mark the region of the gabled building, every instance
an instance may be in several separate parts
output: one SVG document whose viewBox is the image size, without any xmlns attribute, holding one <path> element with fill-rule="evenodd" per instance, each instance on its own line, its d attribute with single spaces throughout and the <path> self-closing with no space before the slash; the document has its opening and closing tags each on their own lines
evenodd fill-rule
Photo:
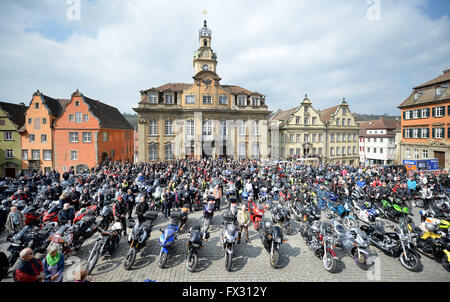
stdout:
<svg viewBox="0 0 450 302">
<path fill-rule="evenodd" d="M 450 69 L 447 69 L 439 76 L 423 84 L 413 88 L 413 92 L 409 95 L 407 99 L 398 106 L 402 113 L 401 127 L 402 131 L 402 137 L 400 145 L 400 160 L 407 160 L 428 159 L 437 158 L 440 168 L 450 168 L 450 91 L 449 87 L 450 83 Z"/>
<path fill-rule="evenodd" d="M 358 149 L 358 133 L 359 129 L 345 99 L 337 106 L 325 109 L 321 111 L 313 108 L 310 100 L 309 100 L 306 95 L 300 106 L 284 111 L 280 110 L 271 116 L 269 120 L 270 128 L 269 140 L 271 145 L 270 149 L 279 155 L 274 157 L 284 158 L 301 157 L 305 158 L 310 157 L 317 157 L 327 162 L 349 164 L 359 164 Z M 278 129 L 276 135 L 274 129 Z M 275 147 L 278 143 L 279 148 Z"/>
<path fill-rule="evenodd" d="M 18 130 L 25 124 L 25 114 L 28 108 L 28 107 L 23 104 L 17 104 L 2 102 L 0 102 L 0 177 L 16 177 L 19 173 L 22 167 L 21 154 L 21 136 Z"/>
<path fill-rule="evenodd" d="M 61 172 L 72 169 L 77 173 L 96 166 L 102 163 L 106 160 L 117 161 L 124 161 L 133 162 L 134 156 L 134 129 L 120 112 L 117 108 L 108 105 L 99 101 L 86 97 L 77 90 L 72 95 L 62 114 L 55 122 L 54 133 L 54 165 L 56 170 Z"/>
<path fill-rule="evenodd" d="M 141 98 L 137 108 L 132 109 L 138 113 L 138 162 L 173 160 L 187 158 L 217 158 L 226 156 L 234 158 L 266 158 L 268 154 L 267 143 L 267 120 L 270 113 L 265 102 L 265 96 L 261 94 L 236 85 L 224 85 L 220 83 L 221 79 L 216 71 L 217 63 L 217 54 L 211 49 L 211 31 L 205 22 L 199 33 L 199 49 L 194 53 L 193 64 L 194 70 L 193 83 L 171 83 L 140 91 Z"/>
<path fill-rule="evenodd" d="M 22 151 L 21 157 L 22 161 L 22 169 L 25 176 L 31 172 L 40 170 L 46 173 L 54 169 L 54 156 L 53 151 L 54 141 L 53 132 L 55 120 L 63 114 L 65 106 L 68 104 L 69 100 L 65 99 L 55 99 L 45 95 L 38 90 L 33 96 L 25 115 L 25 122 L 19 131 L 21 133 Z"/>
<path fill-rule="evenodd" d="M 372 165 L 374 164 L 387 165 L 394 164 L 396 160 L 396 146 L 399 142 L 396 141 L 396 136 L 398 132 L 400 132 L 401 123 L 399 120 L 387 119 L 381 117 L 379 120 L 375 120 L 363 123 L 360 127 L 359 141 L 360 157 L 361 162 Z"/>
</svg>

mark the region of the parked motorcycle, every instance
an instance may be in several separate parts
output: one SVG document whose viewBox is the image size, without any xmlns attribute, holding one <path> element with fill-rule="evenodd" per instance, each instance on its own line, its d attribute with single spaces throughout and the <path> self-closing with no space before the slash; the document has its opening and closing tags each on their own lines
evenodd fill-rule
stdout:
<svg viewBox="0 0 450 302">
<path fill-rule="evenodd" d="M 144 214 L 145 221 L 142 223 L 136 223 L 132 220 L 128 220 L 128 227 L 133 229 L 128 237 L 128 242 L 130 246 L 129 250 L 126 256 L 124 263 L 124 267 L 126 270 L 130 270 L 135 261 L 137 253 L 145 247 L 146 242 L 150 237 L 151 233 L 153 229 L 153 221 L 157 219 L 158 213 L 154 211 L 149 211 Z"/>
<path fill-rule="evenodd" d="M 195 226 L 190 229 L 189 234 L 190 232 L 190 237 L 188 243 L 187 242 L 188 249 L 188 253 L 186 261 L 186 266 L 189 272 L 194 272 L 198 264 L 198 252 L 201 247 L 203 247 L 203 238 L 208 239 L 209 237 L 209 233 L 203 233 L 200 226 Z"/>
<path fill-rule="evenodd" d="M 259 205 L 258 205 L 253 201 L 249 201 L 248 204 L 248 210 L 250 214 L 250 218 L 253 224 L 255 230 L 259 230 L 261 226 L 261 222 L 262 218 L 264 215 L 265 209 L 263 206 Z"/>
<path fill-rule="evenodd" d="M 119 243 L 121 238 L 122 226 L 120 222 L 116 222 L 109 231 L 99 230 L 99 235 L 90 253 L 87 261 L 87 265 L 86 269 L 89 275 L 91 273 L 97 263 L 100 256 L 105 256 L 105 258 L 109 258 L 114 250 L 116 249 Z"/>
<path fill-rule="evenodd" d="M 394 232 L 385 232 L 385 229 L 381 223 L 371 225 L 367 226 L 363 225 L 360 229 L 367 234 L 371 244 L 375 246 L 391 257 L 398 258 L 403 266 L 410 271 L 418 271 L 421 265 L 420 256 L 415 250 L 411 236 L 408 231 L 405 222 L 394 228 Z"/>
<path fill-rule="evenodd" d="M 224 215 L 224 225 L 221 232 L 220 236 L 220 240 L 223 250 L 224 255 L 225 253 L 225 267 L 227 271 L 231 271 L 232 263 L 232 258 L 234 250 L 234 246 L 238 237 L 238 229 L 235 223 L 235 216 L 231 215 Z"/>
<path fill-rule="evenodd" d="M 25 225 L 38 226 L 40 226 L 45 213 L 45 210 L 38 204 L 34 203 L 29 205 L 21 212 L 24 214 L 26 220 L 25 221 Z"/>
<path fill-rule="evenodd" d="M 379 216 L 378 211 L 369 200 L 362 203 L 358 202 L 354 199 L 351 203 L 351 207 L 352 211 L 358 219 L 366 223 L 370 224 L 375 222 L 377 217 Z"/>
<path fill-rule="evenodd" d="M 203 221 L 201 230 L 203 233 L 207 233 L 208 232 L 211 221 L 214 215 L 214 197 L 212 196 L 210 197 L 208 197 L 208 199 L 204 207 L 202 219 Z"/>
<path fill-rule="evenodd" d="M 262 224 L 263 225 L 261 237 L 264 247 L 270 256 L 270 264 L 272 268 L 276 268 L 278 266 L 279 258 L 279 248 L 283 242 L 287 241 L 283 239 L 282 228 L 278 225 L 276 225 L 280 222 L 276 222 L 275 226 L 271 221 L 267 221 Z"/>
<path fill-rule="evenodd" d="M 281 224 L 282 228 L 287 235 L 291 235 L 295 232 L 294 231 L 290 222 L 290 211 L 279 204 L 277 206 L 273 208 L 271 213 L 272 215 L 272 220 Z"/>
<path fill-rule="evenodd" d="M 172 212 L 171 216 L 172 220 L 170 225 L 165 229 L 160 229 L 162 234 L 159 239 L 159 243 L 161 247 L 160 253 L 158 259 L 158 266 L 163 269 L 167 261 L 169 252 L 176 242 L 178 238 L 179 222 L 182 216 L 182 212 Z"/>
<path fill-rule="evenodd" d="M 331 273 L 335 273 L 337 270 L 337 266 L 339 258 L 334 250 L 334 239 L 332 235 L 331 227 L 329 223 L 325 223 L 318 220 L 315 220 L 309 223 L 301 225 L 299 231 L 300 234 L 305 241 L 306 244 L 319 259 L 322 259 L 323 264 L 326 270 Z"/>
<path fill-rule="evenodd" d="M 346 229 L 354 228 L 358 226 L 358 222 L 352 214 L 352 212 L 346 201 L 344 204 L 338 204 L 338 200 L 336 195 L 332 193 L 329 194 L 329 199 L 326 205 L 325 214 L 326 218 L 330 220 L 337 217 L 341 218 L 343 224 Z"/>
<path fill-rule="evenodd" d="M 8 260 L 9 268 L 10 268 L 15 264 L 22 250 L 27 247 L 30 240 L 28 236 L 31 231 L 32 231 L 32 227 L 27 225 L 23 228 L 18 233 L 14 234 L 10 234 L 7 239 L 8 239 L 11 243 L 7 250 L 11 254 L 8 256 Z"/>
<path fill-rule="evenodd" d="M 380 218 L 384 218 L 390 220 L 397 223 L 400 219 L 405 217 L 405 215 L 409 215 L 411 210 L 407 207 L 402 207 L 401 205 L 394 203 L 392 203 L 386 199 L 382 199 L 381 201 L 381 205 L 378 209 Z M 408 217 L 406 219 L 412 220 Z"/>
<path fill-rule="evenodd" d="M 341 223 L 336 220 L 332 218 L 331 223 L 334 237 L 336 238 L 336 246 L 341 247 L 346 254 L 354 258 L 355 263 L 362 269 L 366 271 L 369 267 L 368 262 L 369 253 L 368 251 L 369 245 L 369 240 L 366 234 L 361 230 L 357 228 L 346 230 Z"/>
</svg>

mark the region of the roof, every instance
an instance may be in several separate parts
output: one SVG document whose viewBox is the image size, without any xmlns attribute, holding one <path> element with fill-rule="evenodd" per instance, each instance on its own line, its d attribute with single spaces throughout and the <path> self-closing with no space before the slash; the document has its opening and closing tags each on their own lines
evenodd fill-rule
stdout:
<svg viewBox="0 0 450 302">
<path fill-rule="evenodd" d="M 51 115 L 58 117 L 64 113 L 65 108 L 70 101 L 71 100 L 63 99 L 54 99 L 41 93 L 42 100 L 49 110 Z"/>
<path fill-rule="evenodd" d="M 28 108 L 27 106 L 23 105 L 16 104 L 3 102 L 0 102 L 0 108 L 9 114 L 11 122 L 12 121 L 19 128 L 23 126 L 25 122 L 25 114 Z"/>
<path fill-rule="evenodd" d="M 254 94 L 258 94 L 260 93 L 250 91 L 242 87 L 235 85 L 221 85 L 222 89 L 223 88 L 230 93 L 233 94 L 237 95 L 240 94 L 250 95 Z"/>
<path fill-rule="evenodd" d="M 273 114 L 273 116 L 269 119 L 274 120 L 278 120 L 285 121 L 289 119 L 290 119 L 292 112 L 296 110 L 297 108 L 298 107 L 287 110 L 279 110 Z"/>
<path fill-rule="evenodd" d="M 328 108 L 325 109 L 320 112 L 320 120 L 325 123 L 330 121 L 331 117 L 331 115 L 335 113 L 339 106 L 340 105 Z"/>
<path fill-rule="evenodd" d="M 450 81 L 450 69 L 448 69 L 443 71 L 443 74 L 423 84 L 412 88 L 418 90 L 416 89 L 424 88 L 429 86 L 446 82 Z"/>
<path fill-rule="evenodd" d="M 100 123 L 100 127 L 110 129 L 121 129 L 134 130 L 134 129 L 121 113 L 120 113 L 118 109 L 109 105 L 105 104 L 100 101 L 91 99 L 83 95 L 84 100 L 88 105 L 90 107 L 90 111 L 98 118 Z"/>
<path fill-rule="evenodd" d="M 190 88 L 194 84 L 190 83 L 168 83 L 161 86 L 155 88 L 155 87 L 145 90 L 142 92 L 155 91 L 161 92 L 168 91 L 181 92 Z M 256 92 L 253 92 L 237 85 L 221 85 L 221 87 L 227 91 L 232 94 L 241 94 L 250 95 L 255 94 L 262 95 Z"/>
<path fill-rule="evenodd" d="M 389 130 L 400 129 L 401 125 L 401 122 L 398 120 L 390 119 L 386 119 L 382 117 L 381 116 L 379 120 L 370 121 L 368 127 L 365 129 L 387 129 Z"/>
<path fill-rule="evenodd" d="M 417 92 L 413 92 L 409 97 L 398 106 L 399 109 L 410 107 L 426 105 L 426 104 L 449 100 L 450 98 L 450 89 L 444 89 L 444 91 L 440 96 L 436 94 L 436 89 L 432 88 L 427 88 L 429 89 L 422 90 L 418 92 L 422 94 L 421 95 L 416 101 L 415 96 Z"/>
</svg>

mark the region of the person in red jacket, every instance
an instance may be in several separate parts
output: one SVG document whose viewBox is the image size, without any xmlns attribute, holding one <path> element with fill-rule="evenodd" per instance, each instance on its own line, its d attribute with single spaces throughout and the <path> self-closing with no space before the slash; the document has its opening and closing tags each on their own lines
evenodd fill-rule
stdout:
<svg viewBox="0 0 450 302">
<path fill-rule="evenodd" d="M 14 280 L 17 282 L 42 282 L 45 277 L 44 270 L 42 262 L 36 259 L 33 252 L 31 248 L 25 248 L 20 252 L 20 256 L 21 260 L 19 264 L 14 272 Z"/>
</svg>

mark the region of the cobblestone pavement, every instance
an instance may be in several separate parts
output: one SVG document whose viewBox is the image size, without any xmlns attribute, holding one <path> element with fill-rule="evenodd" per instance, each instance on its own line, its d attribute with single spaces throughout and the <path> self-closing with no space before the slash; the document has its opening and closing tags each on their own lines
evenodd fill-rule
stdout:
<svg viewBox="0 0 450 302">
<path fill-rule="evenodd" d="M 423 266 L 421 271 L 414 273 L 403 268 L 398 259 L 386 255 L 371 245 L 370 250 L 375 264 L 368 272 L 358 268 L 353 259 L 346 255 L 337 247 L 337 252 L 340 257 L 338 272 L 333 274 L 326 272 L 320 259 L 314 256 L 311 251 L 305 244 L 298 232 L 299 223 L 291 220 L 296 230 L 294 234 L 286 237 L 288 241 L 281 246 L 279 267 L 273 270 L 269 263 L 269 256 L 262 244 L 257 233 L 251 225 L 249 229 L 249 236 L 251 241 L 248 245 L 243 239 L 240 244 L 236 245 L 231 272 L 225 271 L 225 260 L 219 240 L 220 226 L 223 220 L 222 216 L 227 206 L 227 202 L 222 202 L 221 211 L 215 213 L 210 229 L 211 237 L 199 251 L 199 263 L 196 272 L 191 273 L 186 269 L 187 243 L 189 234 L 185 232 L 180 235 L 172 251 L 164 269 L 158 267 L 157 260 L 160 250 L 158 239 L 161 233 L 159 229 L 167 226 L 170 221 L 160 214 L 155 222 L 155 226 L 143 254 L 139 253 L 132 269 L 128 271 L 124 269 L 123 264 L 128 247 L 125 237 L 120 243 L 118 248 L 110 259 L 100 259 L 91 275 L 98 282 L 141 282 L 147 279 L 155 280 L 159 282 L 285 282 L 319 281 L 374 282 L 380 281 L 387 282 L 432 282 L 436 281 L 445 282 L 450 281 L 450 274 L 437 262 L 423 255 L 421 259 Z M 68 259 L 64 276 L 70 276 L 76 268 L 85 268 L 85 262 L 94 243 L 96 235 L 85 243 L 79 251 Z M 190 214 L 186 229 L 200 222 L 201 211 Z M 6 251 L 8 244 L 2 237 L 0 243 L 0 251 Z M 2 282 L 11 282 L 13 277 L 10 269 L 9 276 Z M 418 209 L 414 209 L 414 221 L 418 223 Z M 270 212 L 266 212 L 265 218 L 269 218 Z M 38 254 L 38 258 L 44 257 Z M 70 265 L 71 260 L 75 262 Z"/>
</svg>

